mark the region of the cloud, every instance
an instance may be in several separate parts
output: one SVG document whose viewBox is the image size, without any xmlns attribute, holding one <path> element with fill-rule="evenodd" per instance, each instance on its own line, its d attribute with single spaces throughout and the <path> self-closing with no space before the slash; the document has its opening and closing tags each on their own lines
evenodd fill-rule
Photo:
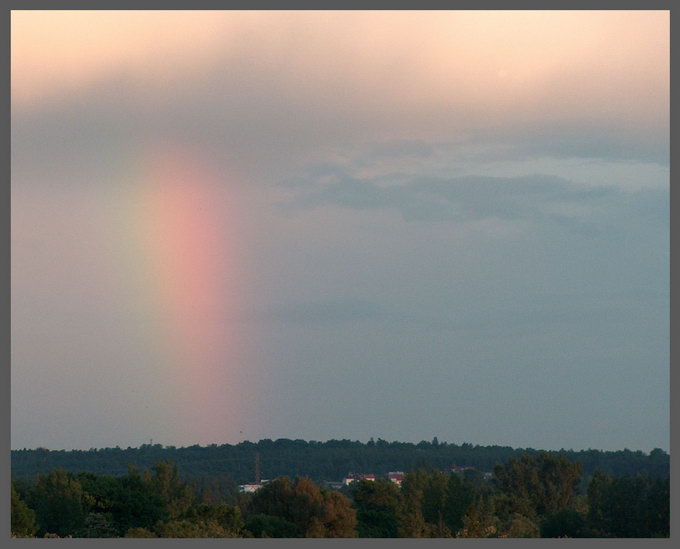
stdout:
<svg viewBox="0 0 680 549">
<path fill-rule="evenodd" d="M 33 146 L 32 164 L 56 144 L 62 153 L 91 148 L 93 143 L 127 142 L 176 135 L 214 150 L 216 155 L 271 177 L 298 162 L 323 161 L 332 151 L 379 142 L 370 155 L 390 160 L 407 157 L 431 158 L 431 143 L 497 144 L 511 155 L 633 159 L 667 163 L 669 95 L 668 12 L 453 12 L 75 12 L 13 12 L 13 143 L 21 160 L 23 143 Z"/>
<path fill-rule="evenodd" d="M 670 157 L 669 126 L 661 123 L 658 127 L 650 128 L 641 124 L 633 125 L 628 121 L 614 122 L 603 125 L 584 120 L 561 120 L 553 123 L 545 122 L 531 124 L 526 127 L 507 129 L 485 140 L 486 144 L 506 145 L 507 154 L 516 158 L 526 157 L 547 156 L 558 158 L 575 158 L 598 159 L 609 161 L 652 163 L 668 165 Z M 508 142 L 513 144 L 507 147 Z"/>
<path fill-rule="evenodd" d="M 380 186 L 384 179 L 357 178 L 349 175 L 336 166 L 330 166 L 328 172 L 324 174 L 317 165 L 313 170 L 317 183 L 309 179 L 294 179 L 286 183 L 296 190 L 293 197 L 280 205 L 284 210 L 291 211 L 327 206 L 335 206 L 360 210 L 390 209 L 398 211 L 406 221 L 444 221 L 448 220 L 469 221 L 494 219 L 507 220 L 553 221 L 570 224 L 585 224 L 609 204 L 618 192 L 612 188 L 583 188 L 562 177 L 546 175 L 530 175 L 515 177 L 464 176 L 448 178 L 434 177 L 413 177 L 405 184 Z"/>
</svg>

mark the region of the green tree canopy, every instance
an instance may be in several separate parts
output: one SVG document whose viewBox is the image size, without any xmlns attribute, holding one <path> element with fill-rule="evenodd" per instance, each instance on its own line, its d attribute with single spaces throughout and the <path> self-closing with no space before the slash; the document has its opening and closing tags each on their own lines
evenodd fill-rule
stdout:
<svg viewBox="0 0 680 549">
<path fill-rule="evenodd" d="M 670 532 L 669 520 L 670 500 L 669 479 L 652 479 L 645 475 L 641 475 L 613 478 L 598 472 L 592 479 L 588 489 L 588 502 L 589 506 L 588 517 L 591 528 L 596 535 L 607 537 L 668 537 Z"/>
<path fill-rule="evenodd" d="M 322 489 L 307 478 L 303 477 L 292 481 L 287 477 L 282 477 L 267 484 L 253 495 L 250 510 L 251 515 L 262 514 L 280 517 L 296 526 L 301 536 L 308 537 L 356 537 L 356 514 L 349 499 L 337 492 Z"/>
<path fill-rule="evenodd" d="M 18 537 L 31 537 L 35 536 L 37 529 L 35 512 L 27 506 L 26 502 L 23 500 L 15 489 L 14 485 L 11 486 L 11 535 Z"/>
<path fill-rule="evenodd" d="M 250 518 L 246 524 L 245 528 L 252 533 L 254 537 L 260 538 L 264 537 L 273 538 L 296 538 L 302 536 L 296 525 L 281 517 L 262 514 L 257 514 Z"/>
<path fill-rule="evenodd" d="M 43 536 L 47 533 L 55 534 L 61 537 L 77 534 L 84 525 L 85 520 L 84 495 L 81 485 L 73 475 L 60 469 L 56 469 L 47 475 L 40 477 L 36 485 L 30 492 L 30 505 L 35 510 L 38 527 L 38 535 Z"/>
<path fill-rule="evenodd" d="M 463 481 L 457 474 L 451 474 L 448 479 L 446 499 L 443 511 L 444 519 L 447 526 L 454 535 L 463 527 L 463 518 L 473 501 L 475 492 L 475 485 L 466 477 Z"/>
<path fill-rule="evenodd" d="M 354 506 L 357 510 L 357 528 L 359 537 L 374 538 L 395 538 L 399 536 L 398 527 L 398 514 L 403 502 L 400 490 L 393 482 L 385 479 L 378 479 L 374 481 L 361 480 L 352 486 L 352 494 Z"/>
<path fill-rule="evenodd" d="M 519 457 L 510 458 L 506 465 L 498 464 L 494 470 L 497 488 L 507 496 L 502 500 L 503 506 L 501 512 L 505 513 L 507 518 L 511 513 L 516 512 L 533 519 L 538 516 L 555 514 L 573 505 L 581 475 L 581 464 L 572 462 L 562 455 L 550 454 L 546 452 L 540 452 L 536 455 L 525 454 Z"/>
<path fill-rule="evenodd" d="M 145 480 L 162 499 L 165 504 L 165 509 L 170 519 L 177 519 L 183 516 L 193 503 L 193 495 L 191 486 L 181 480 L 178 471 L 177 466 L 169 461 L 166 460 L 155 463 L 152 467 L 153 475 L 146 473 Z"/>
<path fill-rule="evenodd" d="M 573 538 L 590 537 L 588 532 L 586 520 L 583 514 L 573 509 L 565 509 L 555 514 L 546 517 L 540 527 L 541 537 L 548 538 Z"/>
</svg>

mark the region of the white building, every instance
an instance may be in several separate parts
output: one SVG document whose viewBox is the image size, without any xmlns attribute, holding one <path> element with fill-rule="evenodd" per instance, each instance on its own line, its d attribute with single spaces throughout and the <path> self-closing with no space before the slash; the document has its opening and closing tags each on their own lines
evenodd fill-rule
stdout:
<svg viewBox="0 0 680 549">
<path fill-rule="evenodd" d="M 255 492 L 262 487 L 262 484 L 242 484 L 244 485 L 239 485 L 239 488 L 240 492 L 248 493 L 252 493 Z"/>
<path fill-rule="evenodd" d="M 345 478 L 343 480 L 343 484 L 348 485 L 356 481 L 364 480 L 371 481 L 375 481 L 375 474 L 350 474 Z"/>
<path fill-rule="evenodd" d="M 245 493 L 252 493 L 256 491 L 262 487 L 265 484 L 269 482 L 269 480 L 263 480 L 258 484 L 259 483 L 247 484 L 239 485 L 239 491 Z"/>
<path fill-rule="evenodd" d="M 405 477 L 405 473 L 401 471 L 397 471 L 395 472 L 388 472 L 388 480 L 389 480 L 394 483 L 398 486 L 401 486 L 401 484 Z"/>
</svg>

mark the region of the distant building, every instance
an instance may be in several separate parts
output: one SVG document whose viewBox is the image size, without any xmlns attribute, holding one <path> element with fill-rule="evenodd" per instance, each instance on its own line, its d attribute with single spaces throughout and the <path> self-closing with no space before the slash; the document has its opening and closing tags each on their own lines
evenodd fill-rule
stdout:
<svg viewBox="0 0 680 549">
<path fill-rule="evenodd" d="M 401 486 L 401 484 L 405 477 L 405 473 L 400 471 L 396 471 L 398 472 L 388 472 L 388 480 L 389 480 L 394 483 L 398 486 Z"/>
<path fill-rule="evenodd" d="M 342 480 L 345 487 L 353 482 L 362 480 L 371 481 L 375 481 L 375 474 L 350 474 Z"/>
<path fill-rule="evenodd" d="M 463 474 L 467 471 L 476 471 L 476 468 L 472 466 L 465 466 L 455 465 L 455 464 L 450 467 L 450 472 L 462 475 Z"/>
<path fill-rule="evenodd" d="M 239 485 L 239 491 L 245 493 L 251 493 L 255 492 L 262 487 L 262 484 L 242 484 L 244 485 Z"/>
<path fill-rule="evenodd" d="M 334 490 L 338 490 L 342 488 L 343 484 L 343 482 L 328 481 L 324 481 L 323 483 L 326 488 Z"/>
<path fill-rule="evenodd" d="M 261 487 L 269 482 L 269 480 L 263 480 L 259 483 L 247 484 L 239 485 L 239 491 L 245 493 L 251 493 L 255 492 L 261 488 Z"/>
</svg>

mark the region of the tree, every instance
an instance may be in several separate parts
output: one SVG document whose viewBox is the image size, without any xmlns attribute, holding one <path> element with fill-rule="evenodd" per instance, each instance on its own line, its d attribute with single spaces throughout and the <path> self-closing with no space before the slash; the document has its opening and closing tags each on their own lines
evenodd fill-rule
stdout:
<svg viewBox="0 0 680 549">
<path fill-rule="evenodd" d="M 321 493 L 324 504 L 323 511 L 320 521 L 323 527 L 323 534 L 315 537 L 338 538 L 349 538 L 356 537 L 357 533 L 356 529 L 357 525 L 356 513 L 349 499 L 337 491 L 321 489 Z"/>
<path fill-rule="evenodd" d="M 71 474 L 60 469 L 56 469 L 46 476 L 40 477 L 36 485 L 30 492 L 30 499 L 31 507 L 35 510 L 38 527 L 38 534 L 42 536 L 47 533 L 55 534 L 61 537 L 73 535 L 83 527 L 85 520 L 85 512 L 83 502 L 83 490 L 77 479 Z"/>
<path fill-rule="evenodd" d="M 466 480 L 462 480 L 455 474 L 447 474 L 439 470 L 434 469 L 429 471 L 421 468 L 407 474 L 402 484 L 403 503 L 399 515 L 399 531 L 401 537 L 453 537 L 457 531 L 463 527 L 463 517 L 472 503 L 476 491 L 472 483 Z"/>
<path fill-rule="evenodd" d="M 300 537 L 300 533 L 296 525 L 281 517 L 263 514 L 259 514 L 252 517 L 246 524 L 245 528 L 257 538 L 295 538 Z"/>
<path fill-rule="evenodd" d="M 155 533 L 145 528 L 138 527 L 134 527 L 129 529 L 125 534 L 124 538 L 154 538 L 159 537 Z"/>
<path fill-rule="evenodd" d="M 188 510 L 187 515 L 188 520 L 198 525 L 201 532 L 205 533 L 205 537 L 217 537 L 224 538 L 237 537 L 240 535 L 244 525 L 239 509 L 225 504 L 214 505 L 200 504 Z"/>
<path fill-rule="evenodd" d="M 357 529 L 359 537 L 368 538 L 398 538 L 398 516 L 399 510 L 403 503 L 399 488 L 391 481 L 384 479 L 378 479 L 374 481 L 361 480 L 353 485 L 352 494 L 354 506 L 357 510 Z"/>
<path fill-rule="evenodd" d="M 495 506 L 493 497 L 489 496 L 478 496 L 473 503 L 468 509 L 463 519 L 463 528 L 457 533 L 457 537 L 468 538 L 485 538 L 498 537 L 500 522 L 495 512 Z"/>
<path fill-rule="evenodd" d="M 167 508 L 167 502 L 163 497 L 154 487 L 153 483 L 145 482 L 144 478 L 134 469 L 130 469 L 128 475 L 116 479 L 115 489 L 111 497 L 110 504 L 111 514 L 121 534 L 132 528 L 142 528 L 151 529 L 160 520 L 165 520 L 170 516 Z"/>
<path fill-rule="evenodd" d="M 649 533 L 651 537 L 670 537 L 670 481 L 668 477 L 664 479 L 648 479 L 651 485 L 648 490 L 646 499 L 647 501 L 647 509 L 645 521 L 649 529 Z"/>
<path fill-rule="evenodd" d="M 594 534 L 603 537 L 669 537 L 669 479 L 651 479 L 645 475 L 629 476 L 614 478 L 596 472 L 588 488 L 588 502 L 589 506 L 588 521 Z"/>
<path fill-rule="evenodd" d="M 446 501 L 443 512 L 446 525 L 454 534 L 463 527 L 463 518 L 474 499 L 475 490 L 472 484 L 467 480 L 461 480 L 458 475 L 451 473 L 448 478 Z"/>
<path fill-rule="evenodd" d="M 589 537 L 587 529 L 586 519 L 583 515 L 574 509 L 565 509 L 555 514 L 548 516 L 541 525 L 541 537 L 548 538 L 574 538 Z"/>
<path fill-rule="evenodd" d="M 428 537 L 429 533 L 429 529 L 424 517 L 422 509 L 423 495 L 427 482 L 428 476 L 426 469 L 422 468 L 418 468 L 406 474 L 401 486 L 403 501 L 399 514 L 399 537 L 416 538 Z"/>
<path fill-rule="evenodd" d="M 431 525 L 430 530 L 438 537 L 450 537 L 450 530 L 445 526 L 444 518 L 448 489 L 448 478 L 446 474 L 438 470 L 432 470 L 428 475 L 422 491 L 422 512 L 424 520 Z"/>
<path fill-rule="evenodd" d="M 36 520 L 35 512 L 29 508 L 25 501 L 20 497 L 12 484 L 11 491 L 11 532 L 14 537 L 34 537 L 37 530 L 35 522 Z"/>
<path fill-rule="evenodd" d="M 110 517 L 103 513 L 98 513 L 90 512 L 85 518 L 83 528 L 78 532 L 77 537 L 88 538 L 110 538 L 119 537 L 118 531 Z"/>
<path fill-rule="evenodd" d="M 84 497 L 90 510 L 97 513 L 106 513 L 118 531 L 119 535 L 123 535 L 131 528 L 141 528 L 152 529 L 157 522 L 169 519 L 168 514 L 165 508 L 167 503 L 150 482 L 146 482 L 134 467 L 129 467 L 127 475 L 120 477 L 105 476 L 88 473 L 81 473 L 77 477 L 85 493 Z"/>
<path fill-rule="evenodd" d="M 356 537 L 356 515 L 349 499 L 338 492 L 323 490 L 306 477 L 298 478 L 293 482 L 287 477 L 281 477 L 269 483 L 253 494 L 250 510 L 250 516 L 260 514 L 277 516 L 295 525 L 300 535 L 307 537 Z"/>
<path fill-rule="evenodd" d="M 539 526 L 532 520 L 525 516 L 518 513 L 513 513 L 506 522 L 500 525 L 498 537 L 501 538 L 536 538 L 540 537 L 540 533 Z"/>
<path fill-rule="evenodd" d="M 598 469 L 593 476 L 588 486 L 587 492 L 588 502 L 588 512 L 587 519 L 593 534 L 599 537 L 605 537 L 609 528 L 608 505 L 607 501 L 609 488 L 613 482 L 612 478 Z"/>
<path fill-rule="evenodd" d="M 572 462 L 562 455 L 552 455 L 546 452 L 541 452 L 537 455 L 525 454 L 518 458 L 510 458 L 506 465 L 498 464 L 494 470 L 497 488 L 505 494 L 503 513 L 507 516 L 515 512 L 532 519 L 538 516 L 554 514 L 569 507 L 574 503 L 581 474 L 580 464 Z"/>
<path fill-rule="evenodd" d="M 206 532 L 204 532 L 198 524 L 185 519 L 175 520 L 167 522 L 159 522 L 155 529 L 159 537 L 164 538 L 205 538 L 209 537 Z"/>
<path fill-rule="evenodd" d="M 171 520 L 177 519 L 183 516 L 192 504 L 193 498 L 191 487 L 180 479 L 177 467 L 169 461 L 160 461 L 152 466 L 153 476 L 148 473 L 145 476 L 145 480 L 162 499 L 165 504 L 165 509 Z"/>
</svg>

